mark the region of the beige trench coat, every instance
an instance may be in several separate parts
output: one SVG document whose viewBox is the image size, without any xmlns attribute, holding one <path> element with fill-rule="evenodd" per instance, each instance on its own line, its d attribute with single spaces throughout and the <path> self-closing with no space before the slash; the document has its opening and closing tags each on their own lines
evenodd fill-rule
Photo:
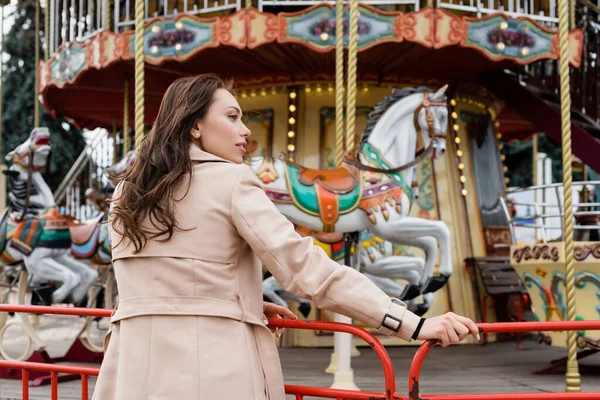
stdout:
<svg viewBox="0 0 600 400">
<path fill-rule="evenodd" d="M 150 240 L 141 252 L 133 255 L 133 247 L 124 242 L 113 250 L 114 267 L 120 298 L 119 306 L 111 319 L 111 330 L 105 340 L 105 356 L 92 400 L 185 400 L 258 399 L 281 400 L 285 399 L 282 372 L 273 335 L 263 323 L 262 262 L 288 292 L 313 301 L 317 307 L 344 314 L 377 329 L 383 333 L 409 340 L 420 319 L 399 302 L 394 302 L 362 274 L 334 262 L 308 238 L 304 238 L 295 232 L 293 225 L 278 211 L 262 190 L 260 181 L 248 166 L 231 163 L 203 151 L 192 144 L 190 153 L 194 168 L 188 191 L 188 179 L 176 193 L 176 217 L 183 231 L 177 231 L 169 241 Z M 110 228 L 111 243 L 117 244 L 122 238 Z M 381 326 L 386 313 L 392 316 Z M 117 201 L 121 185 L 114 194 Z"/>
</svg>

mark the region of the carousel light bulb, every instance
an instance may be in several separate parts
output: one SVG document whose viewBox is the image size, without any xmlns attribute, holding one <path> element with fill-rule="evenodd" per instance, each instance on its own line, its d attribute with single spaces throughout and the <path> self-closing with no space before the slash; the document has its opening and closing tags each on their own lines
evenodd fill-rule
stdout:
<svg viewBox="0 0 600 400">
<path fill-rule="evenodd" d="M 248 96 L 248 95 L 246 91 L 242 91 L 241 96 L 243 98 L 247 98 Z"/>
<path fill-rule="evenodd" d="M 289 106 L 289 111 L 291 112 L 295 112 L 296 110 L 296 106 L 292 104 L 292 105 Z"/>
<path fill-rule="evenodd" d="M 459 126 L 458 124 L 454 124 L 453 127 L 454 131 L 459 131 Z"/>
<path fill-rule="evenodd" d="M 463 196 L 467 196 L 468 193 L 466 189 L 462 189 L 461 193 Z"/>
<path fill-rule="evenodd" d="M 317 84 L 316 89 L 316 91 L 320 93 L 321 91 L 322 93 L 322 88 L 320 84 Z"/>
<path fill-rule="evenodd" d="M 320 37 L 322 41 L 327 41 L 329 38 L 329 34 L 326 32 L 322 32 L 324 33 L 321 33 Z"/>
<path fill-rule="evenodd" d="M 500 158 L 501 158 L 502 161 L 505 161 L 506 159 L 506 157 L 503 153 Z"/>
<path fill-rule="evenodd" d="M 501 51 L 505 49 L 505 44 L 502 42 L 498 42 L 496 46 L 498 50 L 502 50 Z"/>
<path fill-rule="evenodd" d="M 152 27 L 152 32 L 156 33 L 160 32 L 160 27 L 155 25 L 155 26 Z"/>
<path fill-rule="evenodd" d="M 175 48 L 178 52 L 179 51 L 182 49 L 182 45 L 179 43 L 178 42 L 175 46 Z"/>
<path fill-rule="evenodd" d="M 507 176 L 505 179 L 505 183 L 507 184 L 511 181 L 510 180 Z"/>
<path fill-rule="evenodd" d="M 460 163 L 458 166 L 459 169 L 462 170 L 463 170 L 465 166 L 464 165 L 463 163 Z"/>
<path fill-rule="evenodd" d="M 295 148 L 294 144 L 289 144 L 287 147 L 288 151 L 292 152 L 296 149 Z"/>
<path fill-rule="evenodd" d="M 506 166 L 504 166 L 503 169 L 504 172 L 507 172 L 508 171 L 508 167 Z"/>
<path fill-rule="evenodd" d="M 297 96 L 296 92 L 290 92 L 289 96 L 291 99 L 295 99 Z"/>
<path fill-rule="evenodd" d="M 333 92 L 334 90 L 333 86 L 330 84 L 328 86 L 328 90 L 329 92 Z"/>
<path fill-rule="evenodd" d="M 500 25 L 500 29 L 504 30 L 508 28 L 508 26 L 507 22 L 502 22 Z"/>
<path fill-rule="evenodd" d="M 312 92 L 311 91 L 311 89 L 309 85 L 308 84 L 305 88 L 305 92 L 308 93 Z"/>
<path fill-rule="evenodd" d="M 288 122 L 290 125 L 294 125 L 296 122 L 295 118 L 291 117 L 292 118 L 289 118 Z"/>
<path fill-rule="evenodd" d="M 459 137 L 456 137 L 455 139 L 455 143 L 458 144 L 460 144 L 461 141 Z"/>
<path fill-rule="evenodd" d="M 501 139 L 502 138 L 502 134 L 501 133 L 497 133 L 496 137 L 497 139 Z"/>
<path fill-rule="evenodd" d="M 457 119 L 458 118 L 458 114 L 456 112 L 452 112 L 452 114 L 451 114 L 453 119 Z"/>
<path fill-rule="evenodd" d="M 295 132 L 293 131 L 289 131 L 288 133 L 288 137 L 291 138 L 293 138 L 295 136 Z"/>
<path fill-rule="evenodd" d="M 276 95 L 277 94 L 277 90 L 274 86 L 271 91 L 272 96 L 273 95 Z"/>
<path fill-rule="evenodd" d="M 452 106 L 456 106 L 456 101 L 453 99 L 451 99 L 450 103 Z"/>
<path fill-rule="evenodd" d="M 256 97 L 257 95 L 255 89 L 252 89 L 251 92 L 251 97 Z"/>
<path fill-rule="evenodd" d="M 503 150 L 504 147 L 503 144 L 498 144 L 498 148 L 499 150 Z"/>
<path fill-rule="evenodd" d="M 460 181 L 463 183 L 467 182 L 466 181 L 466 177 L 463 175 L 460 176 Z"/>
<path fill-rule="evenodd" d="M 462 157 L 463 155 L 463 154 L 462 150 L 457 150 L 457 155 L 458 157 Z"/>
<path fill-rule="evenodd" d="M 368 85 L 364 84 L 363 86 L 363 90 L 364 92 L 368 92 L 369 90 Z"/>
<path fill-rule="evenodd" d="M 266 89 L 261 89 L 261 96 L 266 96 L 267 94 Z"/>
<path fill-rule="evenodd" d="M 183 27 L 183 25 L 181 21 L 177 21 L 175 25 L 177 29 L 182 29 Z"/>
<path fill-rule="evenodd" d="M 158 47 L 156 46 L 152 46 L 150 50 L 151 50 L 152 53 L 157 53 L 158 51 Z"/>
</svg>

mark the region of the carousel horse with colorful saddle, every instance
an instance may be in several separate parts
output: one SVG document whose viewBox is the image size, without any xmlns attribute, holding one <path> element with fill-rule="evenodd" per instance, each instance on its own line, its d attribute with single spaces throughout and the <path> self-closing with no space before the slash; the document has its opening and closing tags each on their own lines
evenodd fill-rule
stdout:
<svg viewBox="0 0 600 400">
<path fill-rule="evenodd" d="M 408 216 L 414 200 L 411 184 L 414 176 L 414 168 L 420 161 L 429 156 L 436 158 L 445 154 L 445 142 L 448 120 L 445 87 L 436 92 L 422 87 L 398 89 L 376 105 L 368 120 L 355 158 L 346 158 L 341 168 L 329 170 L 315 170 L 306 168 L 289 160 L 268 158 L 249 159 L 249 163 L 262 182 L 266 193 L 284 215 L 295 224 L 317 232 L 332 233 L 369 232 L 386 242 L 413 246 L 424 250 L 426 257 L 424 265 L 413 257 L 405 263 L 396 264 L 398 260 L 385 262 L 388 268 L 397 268 L 396 276 L 412 277 L 399 297 L 408 300 L 427 293 L 433 293 L 444 286 L 452 272 L 452 265 L 449 230 L 443 222 Z M 440 253 L 439 277 L 434 275 L 439 245 Z M 386 259 L 385 254 L 372 252 L 375 263 L 379 258 Z M 423 150 L 417 153 L 417 138 L 422 140 Z M 385 278 L 389 278 L 389 270 L 384 272 Z"/>
<path fill-rule="evenodd" d="M 418 315 L 423 315 L 431 307 L 435 293 L 425 293 L 421 302 L 416 297 L 410 300 L 402 299 L 406 294 L 406 287 L 396 282 L 396 279 L 402 279 L 413 285 L 417 285 L 427 274 L 423 274 L 423 258 L 417 257 L 395 255 L 392 243 L 377 237 L 366 231 L 362 231 L 360 237 L 360 272 L 366 276 L 389 296 L 405 300 L 409 310 Z M 344 264 L 345 252 L 343 233 L 332 233 L 314 232 L 307 228 L 297 226 L 296 231 L 303 236 L 311 236 L 315 244 L 324 250 L 329 257 L 341 264 Z M 285 291 L 279 283 L 272 275 L 263 280 L 263 295 L 266 299 L 284 307 L 288 307 L 287 301 L 291 300 L 297 302 L 302 313 L 306 318 L 311 308 L 310 302 Z"/>
<path fill-rule="evenodd" d="M 61 285 L 51 293 L 51 303 L 68 303 L 78 304 L 85 300 L 88 290 L 98 277 L 97 271 L 89 267 L 89 263 L 102 264 L 110 263 L 110 246 L 106 229 L 99 224 L 102 214 L 90 221 L 80 222 L 60 214 L 51 190 L 42 177 L 41 171 L 45 169 L 50 146 L 50 135 L 47 128 L 35 128 L 26 141 L 6 155 L 6 159 L 10 164 L 10 168 L 4 172 L 9 178 L 9 190 L 8 197 L 10 206 L 4 211 L 0 226 L 0 263 L 7 265 L 16 265 L 22 262 L 35 281 L 56 282 Z"/>
</svg>

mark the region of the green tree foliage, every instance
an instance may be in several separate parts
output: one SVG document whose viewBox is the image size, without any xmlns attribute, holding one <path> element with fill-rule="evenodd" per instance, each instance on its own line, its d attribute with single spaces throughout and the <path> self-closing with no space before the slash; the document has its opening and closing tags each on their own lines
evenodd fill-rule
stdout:
<svg viewBox="0 0 600 400">
<path fill-rule="evenodd" d="M 35 68 L 35 45 L 40 46 L 40 54 L 43 58 L 44 31 L 43 33 L 44 10 L 40 9 L 41 27 L 42 32 L 38 41 L 35 36 L 35 0 L 19 0 L 16 4 L 16 10 L 13 15 L 14 23 L 9 33 L 5 36 L 4 51 L 10 58 L 5 62 L 3 98 L 3 111 L 2 122 L 3 126 L 2 149 L 3 157 L 10 151 L 27 139 L 34 126 L 34 98 Z M 50 168 L 47 172 L 47 182 L 52 190 L 56 189 L 67 173 L 85 146 L 85 141 L 80 131 L 63 119 L 53 119 L 40 104 L 41 113 L 40 124 L 50 129 L 52 150 Z"/>
<path fill-rule="evenodd" d="M 532 147 L 532 140 L 516 141 L 509 143 L 503 142 L 504 147 L 502 152 L 506 157 L 504 164 L 508 169 L 507 175 L 510 180 L 509 186 L 513 187 L 532 186 L 533 182 Z M 552 179 L 553 183 L 562 182 L 562 158 L 561 147 L 543 134 L 538 135 L 538 136 L 538 152 L 547 154 L 552 160 Z"/>
</svg>

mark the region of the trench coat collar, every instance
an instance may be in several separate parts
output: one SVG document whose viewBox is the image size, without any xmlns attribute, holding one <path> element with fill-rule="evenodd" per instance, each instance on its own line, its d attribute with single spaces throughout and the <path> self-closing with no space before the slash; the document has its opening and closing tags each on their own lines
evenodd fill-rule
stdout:
<svg viewBox="0 0 600 400">
<path fill-rule="evenodd" d="M 221 162 L 232 163 L 230 160 L 226 160 L 211 153 L 205 151 L 201 149 L 195 144 L 191 143 L 189 153 L 191 161 L 208 162 Z"/>
</svg>

